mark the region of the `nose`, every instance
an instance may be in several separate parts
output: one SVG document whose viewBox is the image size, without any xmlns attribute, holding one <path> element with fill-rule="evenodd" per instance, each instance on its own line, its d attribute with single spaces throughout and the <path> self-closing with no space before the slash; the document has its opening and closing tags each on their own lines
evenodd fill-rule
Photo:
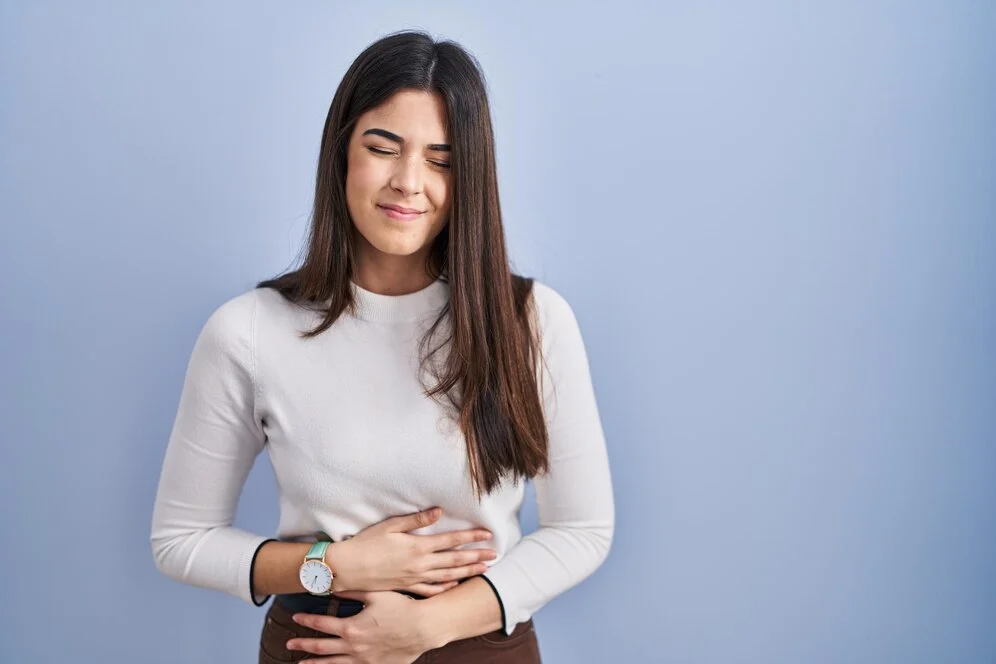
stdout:
<svg viewBox="0 0 996 664">
<path fill-rule="evenodd" d="M 390 183 L 391 187 L 399 192 L 406 197 L 413 194 L 421 193 L 423 185 L 423 174 L 421 160 L 417 155 L 411 155 L 400 158 L 396 160 Z"/>
</svg>

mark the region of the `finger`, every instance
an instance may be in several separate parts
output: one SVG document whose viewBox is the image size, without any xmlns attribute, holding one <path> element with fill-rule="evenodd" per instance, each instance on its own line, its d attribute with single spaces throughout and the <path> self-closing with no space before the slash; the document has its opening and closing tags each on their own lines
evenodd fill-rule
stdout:
<svg viewBox="0 0 996 664">
<path fill-rule="evenodd" d="M 477 563 L 468 566 L 430 570 L 421 575 L 426 581 L 435 582 L 447 582 L 479 575 L 487 571 L 488 567 L 485 563 Z"/>
<path fill-rule="evenodd" d="M 295 613 L 292 617 L 295 623 L 308 627 L 327 634 L 341 637 L 346 624 L 346 619 L 337 617 L 317 614 L 303 613 Z"/>
<path fill-rule="evenodd" d="M 430 597 L 438 595 L 458 585 L 458 581 L 452 581 L 440 584 L 424 583 L 419 583 L 408 587 L 405 590 L 422 595 L 426 597 Z"/>
<path fill-rule="evenodd" d="M 305 661 L 309 664 L 362 664 L 361 661 L 352 656 L 346 655 L 317 658 L 309 658 Z"/>
<path fill-rule="evenodd" d="M 478 563 L 483 563 L 497 559 L 497 554 L 493 549 L 483 549 L 469 549 L 454 551 L 449 551 L 432 554 L 426 558 L 426 568 L 430 570 L 466 566 Z"/>
<path fill-rule="evenodd" d="M 440 551 L 470 543 L 488 540 L 492 536 L 490 532 L 485 529 L 471 529 L 428 535 L 418 535 L 422 540 L 424 545 L 431 551 Z"/>
<path fill-rule="evenodd" d="M 442 511 L 438 506 L 430 509 L 406 515 L 391 518 L 386 520 L 387 528 L 387 532 L 407 532 L 428 526 L 435 522 L 440 518 Z"/>
<path fill-rule="evenodd" d="M 304 651 L 312 654 L 327 655 L 334 655 L 349 654 L 352 652 L 348 643 L 343 638 L 295 638 L 288 641 L 286 645 L 287 650 L 294 651 Z"/>
</svg>

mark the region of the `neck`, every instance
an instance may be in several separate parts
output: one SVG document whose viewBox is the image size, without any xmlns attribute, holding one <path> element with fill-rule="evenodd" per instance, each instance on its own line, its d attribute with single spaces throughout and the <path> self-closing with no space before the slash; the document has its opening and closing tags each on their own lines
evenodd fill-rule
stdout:
<svg viewBox="0 0 996 664">
<path fill-rule="evenodd" d="M 370 292 L 383 295 L 405 295 L 417 292 L 429 286 L 434 280 L 430 275 L 423 270 L 414 273 L 410 271 L 398 272 L 389 272 L 368 270 L 364 271 L 356 269 L 352 278 L 353 283 Z"/>
<path fill-rule="evenodd" d="M 365 238 L 355 230 L 352 282 L 367 291 L 383 295 L 398 296 L 417 292 L 429 286 L 435 279 L 429 275 L 428 262 L 431 248 L 425 247 L 410 255 L 393 255 L 375 250 Z"/>
<path fill-rule="evenodd" d="M 420 289 L 394 293 L 373 291 L 360 284 L 355 279 L 350 279 L 353 296 L 357 306 L 356 317 L 364 320 L 383 322 L 400 322 L 420 320 L 426 317 L 438 315 L 444 305 L 449 301 L 450 291 L 449 283 L 442 278 L 428 279 Z"/>
</svg>

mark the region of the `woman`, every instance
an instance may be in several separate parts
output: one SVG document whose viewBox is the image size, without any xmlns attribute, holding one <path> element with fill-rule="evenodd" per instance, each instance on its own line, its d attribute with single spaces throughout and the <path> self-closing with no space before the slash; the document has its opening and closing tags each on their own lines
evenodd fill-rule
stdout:
<svg viewBox="0 0 996 664">
<path fill-rule="evenodd" d="M 390 35 L 367 48 L 351 65 L 333 98 L 323 133 L 308 251 L 300 267 L 221 304 L 206 321 L 193 350 L 160 479 L 150 538 L 159 570 L 186 583 L 221 590 L 260 606 L 275 594 L 262 630 L 259 659 L 262 664 L 298 661 L 353 663 L 540 662 L 532 613 L 591 574 L 608 554 L 614 527 L 614 505 L 605 444 L 579 327 L 569 304 L 552 288 L 510 272 L 500 215 L 492 128 L 484 80 L 475 60 L 458 45 L 416 31 Z M 267 448 L 280 492 L 280 522 L 275 540 L 232 526 L 237 500 L 255 458 Z M 517 519 L 528 479 L 535 483 L 540 528 L 524 538 Z"/>
</svg>

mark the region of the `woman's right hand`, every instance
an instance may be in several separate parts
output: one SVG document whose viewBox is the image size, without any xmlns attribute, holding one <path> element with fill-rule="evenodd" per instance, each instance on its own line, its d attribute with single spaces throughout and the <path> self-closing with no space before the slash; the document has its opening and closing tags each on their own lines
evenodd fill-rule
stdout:
<svg viewBox="0 0 996 664">
<path fill-rule="evenodd" d="M 497 555 L 491 548 L 475 548 L 456 551 L 451 549 L 464 544 L 482 541 L 491 538 L 491 533 L 484 529 L 470 529 L 430 535 L 413 535 L 408 532 L 436 523 L 441 515 L 440 507 L 412 514 L 389 518 L 368 527 L 349 539 L 334 543 L 328 550 L 326 561 L 335 572 L 332 593 L 353 590 L 375 591 L 382 590 L 405 590 L 428 597 L 437 595 L 457 585 L 458 580 L 483 573 L 488 568 L 484 561 L 496 559 Z"/>
</svg>

